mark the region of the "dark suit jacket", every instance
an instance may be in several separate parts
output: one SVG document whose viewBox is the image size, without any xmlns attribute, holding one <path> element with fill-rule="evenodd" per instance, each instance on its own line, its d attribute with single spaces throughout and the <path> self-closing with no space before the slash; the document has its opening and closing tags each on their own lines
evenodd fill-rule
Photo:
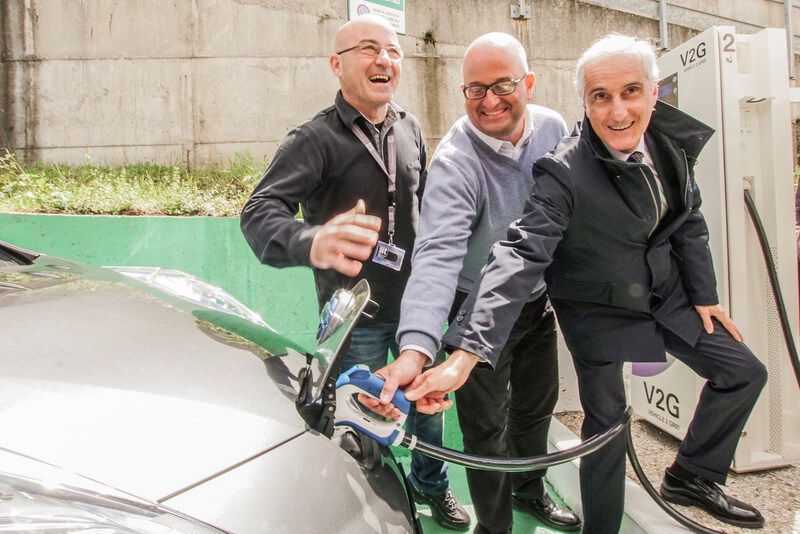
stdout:
<svg viewBox="0 0 800 534">
<path fill-rule="evenodd" d="M 665 347 L 658 326 L 668 329 L 694 346 L 703 328 L 694 306 L 718 303 L 706 224 L 700 212 L 700 194 L 693 176 L 693 166 L 700 151 L 714 130 L 674 108 L 658 102 L 646 134 L 646 142 L 656 164 L 671 209 L 659 223 L 653 203 L 646 201 L 643 165 L 613 160 L 586 118 L 575 132 L 534 165 L 536 183 L 522 218 L 511 225 L 506 240 L 494 244 L 488 263 L 443 341 L 448 346 L 462 348 L 494 363 L 534 283 L 544 273 L 564 337 L 574 357 L 602 361 L 663 361 Z"/>
</svg>

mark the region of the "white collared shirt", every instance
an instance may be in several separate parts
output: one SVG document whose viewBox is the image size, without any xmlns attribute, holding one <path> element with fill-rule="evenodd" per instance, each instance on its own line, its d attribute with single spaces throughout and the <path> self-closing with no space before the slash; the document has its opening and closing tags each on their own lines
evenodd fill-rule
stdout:
<svg viewBox="0 0 800 534">
<path fill-rule="evenodd" d="M 666 213 L 668 207 L 662 184 L 651 156 L 645 142 L 644 136 L 642 136 L 637 146 L 634 150 L 643 153 L 643 158 L 642 162 L 648 166 L 656 179 L 656 183 L 659 191 L 659 196 L 660 206 L 659 210 L 662 218 Z M 633 151 L 627 154 L 614 149 L 604 143 L 612 157 L 620 161 L 627 161 Z"/>
<path fill-rule="evenodd" d="M 521 157 L 524 151 L 525 146 L 530 139 L 533 133 L 533 127 L 530 109 L 526 106 L 523 119 L 524 123 L 524 129 L 519 141 L 514 145 L 508 141 L 492 137 L 482 132 L 467 118 L 467 123 L 480 139 L 484 142 L 494 151 L 499 154 L 518 161 Z"/>
</svg>

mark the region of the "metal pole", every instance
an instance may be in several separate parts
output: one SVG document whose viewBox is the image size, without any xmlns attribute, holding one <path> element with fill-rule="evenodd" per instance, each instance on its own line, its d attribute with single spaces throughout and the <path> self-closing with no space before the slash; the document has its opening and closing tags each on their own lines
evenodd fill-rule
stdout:
<svg viewBox="0 0 800 534">
<path fill-rule="evenodd" d="M 665 49 L 669 49 L 669 43 L 667 23 L 667 0 L 659 0 L 659 25 L 660 37 L 659 44 L 660 48 Z"/>
<path fill-rule="evenodd" d="M 795 77 L 794 44 L 793 46 L 794 37 L 792 19 L 793 0 L 784 0 L 785 12 L 785 22 L 788 55 L 789 77 L 793 80 Z"/>
</svg>

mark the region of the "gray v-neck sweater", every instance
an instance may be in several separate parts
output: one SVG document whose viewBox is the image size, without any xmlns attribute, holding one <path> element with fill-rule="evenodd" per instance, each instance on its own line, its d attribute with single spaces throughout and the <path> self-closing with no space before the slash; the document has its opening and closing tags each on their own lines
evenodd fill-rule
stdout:
<svg viewBox="0 0 800 534">
<path fill-rule="evenodd" d="M 533 132 L 519 161 L 498 154 L 479 138 L 469 126 L 466 117 L 459 119 L 441 141 L 432 159 L 428 174 L 412 261 L 412 271 L 403 296 L 400 322 L 397 335 L 400 346 L 415 345 L 434 353 L 439 347 L 440 338 L 456 289 L 468 293 L 486 260 L 493 243 L 506 237 L 506 231 L 510 223 L 520 217 L 533 185 L 532 166 L 537 159 L 554 148 L 558 141 L 567 134 L 566 123 L 557 112 L 541 106 L 529 105 L 533 119 Z M 545 290 L 543 281 L 531 289 L 531 299 L 538 298 Z"/>
</svg>

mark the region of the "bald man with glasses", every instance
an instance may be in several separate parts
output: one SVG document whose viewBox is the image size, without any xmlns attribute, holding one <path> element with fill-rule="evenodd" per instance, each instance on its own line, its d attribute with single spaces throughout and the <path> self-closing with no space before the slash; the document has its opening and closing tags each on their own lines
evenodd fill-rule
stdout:
<svg viewBox="0 0 800 534">
<path fill-rule="evenodd" d="M 538 158 L 554 148 L 567 131 L 562 116 L 550 109 L 530 103 L 536 78 L 528 67 L 525 50 L 515 38 L 503 33 L 491 33 L 474 40 L 465 53 L 463 93 L 466 116 L 459 119 L 441 141 L 431 161 L 410 278 L 403 297 L 398 337 L 402 356 L 377 373 L 385 377 L 389 390 L 410 381 L 437 353 L 445 320 L 452 322 L 479 273 L 494 242 L 505 237 L 508 224 L 520 217 L 533 185 L 532 166 Z M 487 366 L 473 371 L 465 385 L 455 392 L 465 451 L 479 455 L 525 457 L 546 453 L 549 423 L 559 390 L 555 323 L 543 280 L 533 289 L 494 370 Z M 556 504 L 547 493 L 543 481 L 544 471 L 512 474 L 467 469 L 467 478 L 478 522 L 475 533 L 506 533 L 513 527 L 512 506 L 529 513 L 549 527 L 567 531 L 580 529 L 580 521 L 571 511 Z"/>
<path fill-rule="evenodd" d="M 341 85 L 334 104 L 288 134 L 242 212 L 241 229 L 260 262 L 279 267 L 302 265 L 313 267 L 319 304 L 326 302 L 337 288 L 351 287 L 358 278 L 369 280 L 373 299 L 381 306 L 372 319 L 362 319 L 353 332 L 348 350 L 341 362 L 342 371 L 362 363 L 374 370 L 386 364 L 389 352 L 399 353 L 395 340 L 401 296 L 408 278 L 426 167 L 425 148 L 418 121 L 392 100 L 400 78 L 402 53 L 396 34 L 382 17 L 360 16 L 346 23 L 337 32 L 329 66 Z M 461 530 L 469 528 L 470 517 L 450 491 L 446 463 L 413 452 L 409 480 L 416 502 L 429 505 L 434 519 L 445 528 Z M 421 415 L 412 410 L 408 425 L 426 442 L 442 444 L 443 415 Z M 304 221 L 294 219 L 301 206 Z"/>
</svg>

